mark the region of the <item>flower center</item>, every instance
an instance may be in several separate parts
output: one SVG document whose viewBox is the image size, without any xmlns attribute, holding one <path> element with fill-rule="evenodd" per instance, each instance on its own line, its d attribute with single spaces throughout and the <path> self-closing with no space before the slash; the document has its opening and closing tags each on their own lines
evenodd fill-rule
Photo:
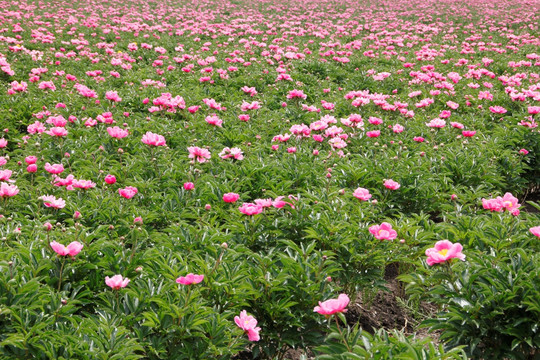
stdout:
<svg viewBox="0 0 540 360">
<path fill-rule="evenodd" d="M 437 252 L 443 256 L 446 256 L 448 252 L 448 249 L 443 249 L 441 250 L 440 250 Z"/>
<path fill-rule="evenodd" d="M 509 201 L 504 201 L 503 203 L 506 208 L 511 208 L 513 207 L 513 203 Z"/>
</svg>

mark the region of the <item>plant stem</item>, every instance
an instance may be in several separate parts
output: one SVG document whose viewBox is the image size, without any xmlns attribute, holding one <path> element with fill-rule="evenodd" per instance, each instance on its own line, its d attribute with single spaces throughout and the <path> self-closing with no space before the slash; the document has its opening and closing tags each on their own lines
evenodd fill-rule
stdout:
<svg viewBox="0 0 540 360">
<path fill-rule="evenodd" d="M 64 266 L 66 258 L 65 257 L 64 255 L 60 271 L 60 277 L 57 291 L 59 292 L 61 287 L 63 271 Z"/>
<path fill-rule="evenodd" d="M 351 352 L 351 350 L 348 343 L 347 339 L 344 337 L 339 325 L 338 318 L 339 317 L 335 316 L 335 320 L 337 328 L 338 331 L 343 340 L 345 345 L 347 348 L 348 352 Z"/>
</svg>

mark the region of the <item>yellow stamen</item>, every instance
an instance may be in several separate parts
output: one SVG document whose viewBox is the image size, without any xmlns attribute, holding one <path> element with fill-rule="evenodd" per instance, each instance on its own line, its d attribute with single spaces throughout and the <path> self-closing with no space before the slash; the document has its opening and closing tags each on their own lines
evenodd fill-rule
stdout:
<svg viewBox="0 0 540 360">
<path fill-rule="evenodd" d="M 443 256 L 446 256 L 448 252 L 448 249 L 443 249 L 441 250 L 440 250 L 437 252 Z"/>
</svg>

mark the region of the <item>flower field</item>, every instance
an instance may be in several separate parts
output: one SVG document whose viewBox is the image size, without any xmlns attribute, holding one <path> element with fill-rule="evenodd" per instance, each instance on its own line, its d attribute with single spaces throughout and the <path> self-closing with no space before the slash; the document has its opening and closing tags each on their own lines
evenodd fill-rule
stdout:
<svg viewBox="0 0 540 360">
<path fill-rule="evenodd" d="M 211 0 L 207 1 L 77 0 L 0 1 L 0 355 L 1 359 L 530 359 L 540 358 L 540 2 L 535 0 L 496 1 L 369 1 Z"/>
</svg>

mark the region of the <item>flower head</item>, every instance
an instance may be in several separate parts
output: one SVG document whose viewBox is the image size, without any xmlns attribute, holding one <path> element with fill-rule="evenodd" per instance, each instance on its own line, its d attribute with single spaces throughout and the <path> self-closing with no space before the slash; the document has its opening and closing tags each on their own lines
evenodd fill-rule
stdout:
<svg viewBox="0 0 540 360">
<path fill-rule="evenodd" d="M 180 284 L 185 285 L 197 284 L 203 281 L 204 277 L 204 275 L 199 275 L 191 273 L 190 273 L 185 276 L 180 276 L 180 277 L 176 279 L 176 282 Z"/>
<path fill-rule="evenodd" d="M 353 196 L 358 199 L 364 201 L 365 201 L 369 200 L 372 196 L 369 192 L 369 190 L 362 188 L 358 188 L 353 192 Z"/>
<path fill-rule="evenodd" d="M 207 160 L 211 158 L 211 154 L 209 150 L 195 146 L 193 147 L 188 147 L 189 154 L 188 158 L 195 160 L 200 163 L 203 163 L 207 161 Z"/>
<path fill-rule="evenodd" d="M 400 184 L 395 181 L 391 179 L 387 179 L 389 180 L 385 180 L 383 185 L 387 188 L 391 190 L 396 190 L 400 188 Z"/>
<path fill-rule="evenodd" d="M 144 144 L 151 146 L 165 146 L 166 142 L 165 138 L 161 135 L 150 132 L 146 132 L 143 136 L 141 140 Z"/>
<path fill-rule="evenodd" d="M 77 255 L 82 249 L 84 245 L 76 241 L 70 243 L 67 247 L 55 241 L 54 241 L 50 243 L 51 248 L 59 255 L 62 256 L 68 256 L 68 255 L 73 257 Z"/>
<path fill-rule="evenodd" d="M 239 327 L 246 332 L 250 341 L 259 341 L 260 339 L 259 333 L 261 329 L 260 327 L 256 327 L 257 325 L 257 320 L 252 316 L 247 314 L 246 310 L 243 310 L 240 314 L 240 316 L 235 316 L 234 320 L 238 327 Z"/>
<path fill-rule="evenodd" d="M 374 225 L 369 228 L 370 233 L 374 235 L 376 239 L 381 240 L 392 240 L 396 238 L 397 236 L 397 231 L 393 229 L 391 224 L 384 222 L 380 225 Z"/>
<path fill-rule="evenodd" d="M 331 315 L 337 313 L 346 312 L 346 308 L 350 300 L 346 294 L 340 294 L 337 299 L 331 299 L 323 302 L 319 302 L 319 306 L 314 307 L 314 312 L 318 312 L 319 314 L 326 315 Z"/>
<path fill-rule="evenodd" d="M 240 197 L 239 194 L 233 193 L 227 193 L 223 195 L 223 201 L 227 203 L 232 203 L 236 202 L 239 198 Z"/>
<path fill-rule="evenodd" d="M 250 216 L 254 215 L 259 214 L 263 211 L 263 207 L 261 205 L 253 203 L 244 203 L 239 207 L 239 211 L 246 215 Z"/>
<path fill-rule="evenodd" d="M 133 197 L 138 193 L 138 189 L 136 187 L 130 186 L 125 187 L 127 188 L 120 189 L 118 190 L 120 195 L 125 198 L 127 199 L 131 199 Z"/>
<path fill-rule="evenodd" d="M 110 287 L 115 290 L 118 290 L 125 287 L 129 284 L 130 280 L 131 279 L 125 278 L 124 278 L 120 275 L 115 275 L 111 278 L 107 276 L 105 279 L 106 286 L 107 285 Z"/>
<path fill-rule="evenodd" d="M 444 262 L 453 258 L 457 258 L 461 260 L 465 260 L 465 255 L 461 252 L 463 248 L 461 244 L 457 243 L 453 244 L 453 243 L 447 240 L 443 240 L 437 242 L 433 248 L 427 249 L 425 253 L 427 257 L 427 263 L 430 267 L 434 264 Z"/>
</svg>

